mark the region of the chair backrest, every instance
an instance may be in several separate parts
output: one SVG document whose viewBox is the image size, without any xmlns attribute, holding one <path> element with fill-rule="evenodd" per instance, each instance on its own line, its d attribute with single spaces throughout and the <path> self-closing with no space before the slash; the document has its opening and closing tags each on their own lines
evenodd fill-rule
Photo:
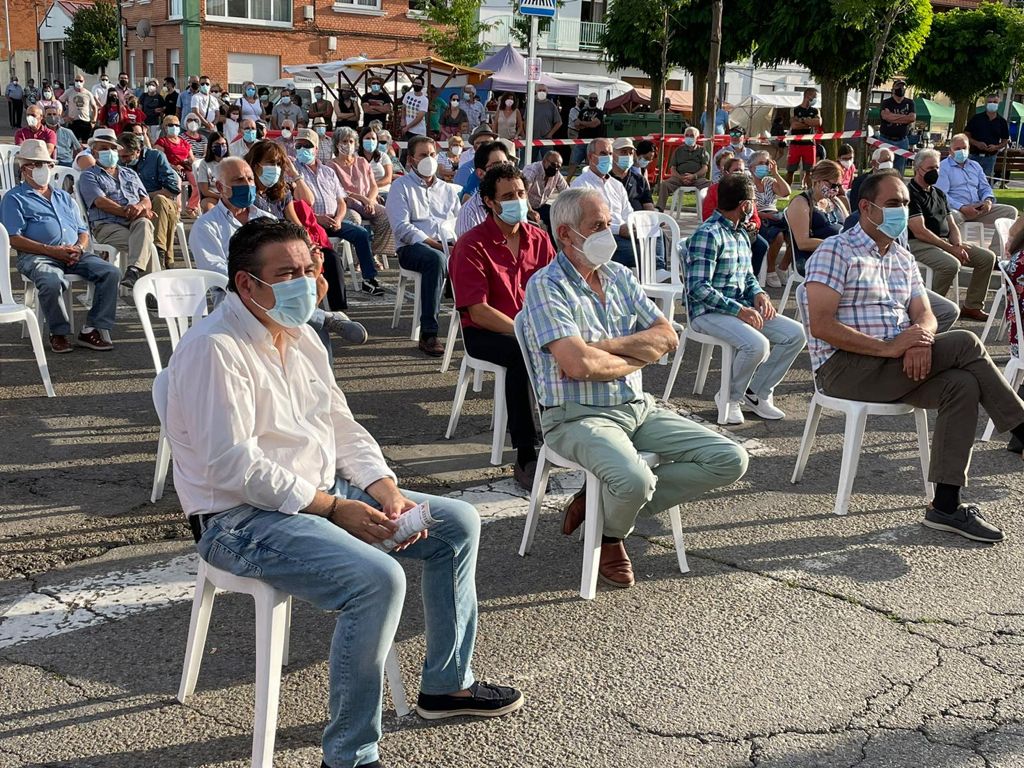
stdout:
<svg viewBox="0 0 1024 768">
<path fill-rule="evenodd" d="M 186 269 L 193 269 L 193 265 L 183 222 L 178 221 L 175 230 L 177 242 L 181 249 Z"/>
<path fill-rule="evenodd" d="M 963 242 L 984 247 L 985 243 L 984 230 L 984 225 L 980 222 L 965 222 L 961 225 L 962 237 Z"/>
<path fill-rule="evenodd" d="M 1002 263 L 997 263 L 996 269 L 999 273 L 1007 292 L 1007 297 L 1006 302 L 1016 328 L 1018 344 L 1018 359 L 1020 359 L 1020 345 L 1024 343 L 1024 322 L 1021 315 L 1020 299 L 1014 281 L 1004 269 Z"/>
<path fill-rule="evenodd" d="M 519 312 L 514 319 L 514 326 L 516 338 L 523 356 L 526 370 L 530 384 L 530 389 L 533 395 L 534 404 L 539 404 L 538 392 L 536 382 L 536 373 L 533 367 L 531 358 L 529 354 L 526 338 L 527 329 L 526 326 L 527 320 L 525 308 Z"/>
<path fill-rule="evenodd" d="M 0 268 L 0 304 L 9 305 L 16 303 L 14 299 L 11 282 L 11 271 L 10 267 L 11 249 L 9 236 L 5 228 L 0 225 L 0 254 L 3 258 L 3 264 Z"/>
<path fill-rule="evenodd" d="M 796 286 L 795 299 L 799 321 L 803 327 L 807 339 L 812 338 L 807 311 L 807 296 L 806 283 L 801 282 Z M 812 364 L 812 382 L 817 393 L 819 391 L 816 378 L 813 374 L 813 361 Z"/>
<path fill-rule="evenodd" d="M 14 188 L 19 182 L 18 175 L 15 170 L 14 161 L 14 157 L 18 150 L 18 146 L 11 144 L 0 145 L 0 192 L 5 192 Z"/>
<path fill-rule="evenodd" d="M 152 394 L 155 409 L 157 413 L 160 424 L 164 426 L 166 422 L 166 413 L 168 397 L 169 377 L 169 373 L 165 370 L 161 370 L 156 376 L 153 383 Z"/>
<path fill-rule="evenodd" d="M 696 190 L 696 210 L 698 222 L 704 222 L 703 207 L 707 194 L 708 187 L 706 185 L 705 187 L 701 187 Z"/>
<path fill-rule="evenodd" d="M 62 189 L 70 194 L 78 201 L 78 190 L 79 182 L 82 172 L 74 168 L 59 165 L 54 168 L 50 183 L 50 187 Z"/>
<path fill-rule="evenodd" d="M 636 266 L 634 270 L 641 285 L 656 283 L 656 245 L 663 240 L 664 228 L 668 230 L 668 242 L 665 248 L 666 260 L 671 262 L 672 282 L 679 283 L 678 253 L 680 234 L 678 225 L 674 218 L 667 214 L 654 211 L 635 211 L 630 214 L 627 221 L 635 257 Z"/>
<path fill-rule="evenodd" d="M 1002 261 L 1008 258 L 1007 250 L 1010 239 L 1009 232 L 1014 220 L 1006 218 L 995 219 L 993 226 L 995 230 L 995 242 L 998 248 L 998 253 L 995 254 L 998 261 Z"/>
<path fill-rule="evenodd" d="M 209 313 L 207 294 L 212 288 L 227 289 L 227 275 L 203 270 L 176 269 L 145 275 L 137 281 L 133 290 L 134 300 L 157 373 L 163 369 L 159 351 L 146 304 L 146 296 L 155 296 L 159 310 L 167 323 L 172 352 L 184 334 L 199 318 Z"/>
</svg>

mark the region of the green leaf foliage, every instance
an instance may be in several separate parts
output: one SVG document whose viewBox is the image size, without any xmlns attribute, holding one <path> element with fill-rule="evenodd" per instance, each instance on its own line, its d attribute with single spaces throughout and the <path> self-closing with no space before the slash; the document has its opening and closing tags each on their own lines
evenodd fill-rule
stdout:
<svg viewBox="0 0 1024 768">
<path fill-rule="evenodd" d="M 423 39 L 435 54 L 442 59 L 451 63 L 466 66 L 474 66 L 487 56 L 487 47 L 480 42 L 481 34 L 490 28 L 489 24 L 481 23 L 479 19 L 481 0 L 435 0 L 426 4 L 424 11 L 427 17 L 421 24 L 423 31 Z"/>
<path fill-rule="evenodd" d="M 631 68 L 639 69 L 649 76 L 653 82 L 660 83 L 664 76 L 662 63 L 663 49 L 665 45 L 663 16 L 666 8 L 674 15 L 687 5 L 687 0 L 613 0 L 605 18 L 605 28 L 602 37 L 602 46 L 609 71 Z M 668 52 L 667 63 L 669 67 L 680 63 L 673 60 L 671 48 Z"/>
<path fill-rule="evenodd" d="M 75 15 L 72 24 L 66 31 L 65 52 L 71 62 L 84 71 L 93 74 L 97 73 L 111 61 L 120 58 L 120 40 L 119 36 L 120 20 L 116 4 L 102 0 L 91 7 L 80 8 Z"/>
</svg>

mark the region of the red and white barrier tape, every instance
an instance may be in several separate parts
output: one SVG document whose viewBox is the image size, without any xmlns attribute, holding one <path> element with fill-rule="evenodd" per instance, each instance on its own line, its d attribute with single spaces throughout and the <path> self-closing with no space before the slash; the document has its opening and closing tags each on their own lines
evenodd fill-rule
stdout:
<svg viewBox="0 0 1024 768">
<path fill-rule="evenodd" d="M 874 137 L 869 137 L 865 140 L 870 144 L 877 147 L 885 146 L 895 155 L 909 159 L 914 159 L 916 152 L 900 148 L 883 139 L 879 139 Z"/>
</svg>

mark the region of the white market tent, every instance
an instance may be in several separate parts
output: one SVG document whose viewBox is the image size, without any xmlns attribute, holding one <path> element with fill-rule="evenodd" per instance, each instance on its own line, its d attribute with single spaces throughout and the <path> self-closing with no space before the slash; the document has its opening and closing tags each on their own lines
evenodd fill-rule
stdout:
<svg viewBox="0 0 1024 768">
<path fill-rule="evenodd" d="M 751 95 L 734 106 L 730 114 L 732 122 L 744 127 L 750 136 L 770 130 L 774 110 L 778 108 L 791 109 L 802 102 L 803 94 L 771 93 Z M 846 105 L 847 123 L 849 124 L 852 118 L 854 125 L 860 108 L 859 94 L 851 90 L 847 95 Z"/>
</svg>

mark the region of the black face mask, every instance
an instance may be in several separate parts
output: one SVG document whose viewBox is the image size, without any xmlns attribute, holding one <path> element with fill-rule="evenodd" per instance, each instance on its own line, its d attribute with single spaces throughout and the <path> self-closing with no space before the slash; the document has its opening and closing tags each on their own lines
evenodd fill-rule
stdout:
<svg viewBox="0 0 1024 768">
<path fill-rule="evenodd" d="M 897 88 L 893 90 L 894 95 L 899 97 L 903 97 L 905 93 L 905 89 L 903 88 Z"/>
<path fill-rule="evenodd" d="M 592 99 L 588 101 L 590 107 L 596 107 L 597 103 L 597 99 Z"/>
<path fill-rule="evenodd" d="M 413 84 L 412 88 L 414 92 L 418 93 L 422 91 L 424 85 L 420 84 Z"/>
<path fill-rule="evenodd" d="M 198 90 L 200 84 L 196 83 L 192 83 L 191 85 L 190 83 L 190 89 L 194 91 Z"/>
<path fill-rule="evenodd" d="M 549 178 L 554 176 L 557 172 L 557 167 L 550 165 L 544 165 L 545 176 Z"/>
<path fill-rule="evenodd" d="M 924 182 L 930 186 L 935 184 L 938 180 L 939 176 L 939 173 L 937 169 L 933 169 L 928 171 L 923 174 L 923 178 Z"/>
</svg>

